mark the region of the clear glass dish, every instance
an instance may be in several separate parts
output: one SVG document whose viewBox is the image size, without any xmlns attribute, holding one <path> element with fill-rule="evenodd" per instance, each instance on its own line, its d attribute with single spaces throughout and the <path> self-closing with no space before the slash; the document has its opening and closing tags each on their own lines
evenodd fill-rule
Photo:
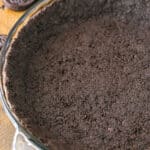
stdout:
<svg viewBox="0 0 150 150">
<path fill-rule="evenodd" d="M 12 122 L 16 129 L 16 133 L 14 137 L 13 146 L 13 150 L 40 150 L 38 149 L 44 150 L 48 150 L 39 140 L 38 142 L 38 138 L 31 135 L 27 130 L 23 128 L 15 115 L 11 109 L 11 108 L 7 99 L 4 92 L 2 79 L 3 79 L 2 73 L 3 71 L 3 65 L 6 60 L 5 58 L 8 50 L 20 30 L 25 26 L 28 21 L 39 13 L 42 9 L 51 4 L 60 0 L 39 0 L 19 19 L 10 32 L 7 39 L 5 44 L 1 52 L 0 57 L 0 74 L 1 72 L 0 79 L 0 100 L 2 101 L 3 107 L 6 113 Z M 149 24 L 149 6 L 147 6 L 147 9 L 135 7 L 136 9 L 129 8 L 128 6 L 129 4 L 126 6 L 126 5 L 125 1 L 122 5 L 117 5 L 116 12 L 115 10 L 113 16 L 117 17 L 125 22 L 129 22 L 131 21 L 136 23 L 141 26 L 144 24 Z M 27 148 L 22 148 L 20 149 L 16 148 L 17 139 L 18 139 L 20 135 L 25 139 L 22 139 L 26 142 Z M 107 7 L 110 7 L 110 10 L 106 11 L 106 13 L 111 13 L 112 8 L 109 6 Z M 136 16 L 132 17 L 129 14 L 130 11 Z M 135 4 L 133 6 L 136 4 L 132 0 L 131 4 Z M 123 8 L 127 8 L 129 9 L 121 9 L 123 6 Z M 93 9 L 93 11 L 96 11 L 98 9 Z M 96 0 L 100 2 L 102 0 Z M 90 0 L 86 0 L 89 2 L 90 2 Z M 102 6 L 104 5 L 102 2 Z M 136 5 L 139 6 L 139 4 Z M 119 11 L 122 10 L 121 12 Z M 77 0 L 79 1 L 81 0 Z"/>
<path fill-rule="evenodd" d="M 26 12 L 16 23 L 13 27 L 10 32 L 3 48 L 2 49 L 0 56 L 0 74 L 1 72 L 0 79 L 0 99 L 2 103 L 4 109 L 7 115 L 16 129 L 16 131 L 13 142 L 13 150 L 20 150 L 20 149 L 16 147 L 17 142 L 18 138 L 22 137 L 25 144 L 28 147 L 22 147 L 21 150 L 37 150 L 41 149 L 43 150 L 47 150 L 47 149 L 41 142 L 37 140 L 37 138 L 31 135 L 27 130 L 22 127 L 14 113 L 12 111 L 10 107 L 7 99 L 6 99 L 3 87 L 2 78 L 3 78 L 2 73 L 3 69 L 3 65 L 5 61 L 5 57 L 8 50 L 11 44 L 14 40 L 21 28 L 22 29 L 30 19 L 40 12 L 40 10 L 47 6 L 47 5 L 51 5 L 56 0 L 38 0 L 30 9 L 26 11 Z M 24 146 L 24 144 L 21 145 Z"/>
</svg>

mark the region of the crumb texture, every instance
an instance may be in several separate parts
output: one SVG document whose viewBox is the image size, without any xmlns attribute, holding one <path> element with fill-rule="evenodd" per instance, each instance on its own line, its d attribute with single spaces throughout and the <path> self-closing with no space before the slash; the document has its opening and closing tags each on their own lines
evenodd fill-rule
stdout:
<svg viewBox="0 0 150 150">
<path fill-rule="evenodd" d="M 148 20 L 149 6 L 149 2 L 141 3 L 140 0 L 135 4 L 134 0 L 123 2 L 111 0 L 107 3 L 102 0 L 95 0 L 91 1 L 87 0 L 61 0 L 53 4 L 51 8 L 47 8 L 33 19 L 23 28 L 15 42 L 12 45 L 11 50 L 7 57 L 7 62 L 5 66 L 6 81 L 4 81 L 6 88 L 6 93 L 13 110 L 23 126 L 34 135 L 38 137 L 49 149 L 56 150 L 146 150 L 150 149 L 150 56 L 150 25 Z"/>
<path fill-rule="evenodd" d="M 31 59 L 26 80 L 26 93 L 28 93 L 27 98 L 29 105 L 33 107 L 36 115 L 35 122 L 36 123 L 31 126 L 38 125 L 44 129 L 43 133 L 47 139 L 58 139 L 70 144 L 84 145 L 89 148 L 100 149 L 98 148 L 107 149 L 119 148 L 132 149 L 144 149 L 149 144 L 150 124 L 149 119 L 150 115 L 149 106 L 149 89 L 148 91 L 150 73 L 148 52 L 149 33 L 136 33 L 130 26 L 106 19 L 90 19 L 90 20 L 80 23 L 72 29 L 60 35 L 55 41 L 47 40 L 43 46 Z"/>
</svg>

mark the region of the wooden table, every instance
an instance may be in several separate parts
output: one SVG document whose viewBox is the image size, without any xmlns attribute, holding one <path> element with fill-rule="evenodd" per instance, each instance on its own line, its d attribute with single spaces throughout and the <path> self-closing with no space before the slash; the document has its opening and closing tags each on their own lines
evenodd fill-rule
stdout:
<svg viewBox="0 0 150 150">
<path fill-rule="evenodd" d="M 13 137 L 15 130 L 13 126 L 4 112 L 1 105 L 0 106 L 0 150 L 11 150 L 12 142 Z M 3 8 L 3 5 L 2 0 L 0 0 L 0 34 L 8 34 L 11 28 L 18 19 L 22 14 L 24 12 L 18 12 L 12 11 L 6 8 Z"/>
</svg>

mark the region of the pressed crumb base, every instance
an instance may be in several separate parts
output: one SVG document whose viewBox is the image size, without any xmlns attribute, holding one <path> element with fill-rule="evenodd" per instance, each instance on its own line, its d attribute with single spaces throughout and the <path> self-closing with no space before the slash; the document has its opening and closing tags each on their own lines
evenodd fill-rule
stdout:
<svg viewBox="0 0 150 150">
<path fill-rule="evenodd" d="M 126 23 L 127 21 L 120 21 L 111 17 L 94 17 L 88 20 L 80 19 L 74 23 L 68 23 L 69 21 L 57 18 L 53 13 L 51 8 L 40 16 L 30 21 L 26 26 L 19 34 L 12 46 L 10 50 L 4 67 L 3 78 L 5 93 L 13 111 L 18 118 L 21 124 L 26 130 L 30 132 L 39 139 L 51 150 L 142 150 L 146 150 L 150 149 L 150 70 L 150 31 L 148 25 L 142 26 L 132 22 Z M 48 20 L 50 15 L 54 16 L 53 20 Z M 56 18 L 59 22 L 52 24 Z M 57 6 L 53 11 L 56 12 Z"/>
<path fill-rule="evenodd" d="M 30 61 L 30 66 L 27 71 L 26 82 L 26 89 L 28 104 L 33 110 L 34 118 L 27 118 L 30 127 L 36 127 L 41 139 L 48 145 L 52 139 L 56 144 L 60 143 L 66 143 L 70 145 L 82 145 L 86 150 L 91 149 L 99 150 L 118 149 L 143 149 L 150 148 L 150 119 L 149 83 L 150 69 L 148 65 L 149 63 L 149 44 L 150 34 L 147 29 L 143 30 L 135 29 L 135 26 L 124 24 L 112 19 L 93 18 L 80 23 L 53 40 L 47 40 L 39 51 L 34 55 Z"/>
</svg>

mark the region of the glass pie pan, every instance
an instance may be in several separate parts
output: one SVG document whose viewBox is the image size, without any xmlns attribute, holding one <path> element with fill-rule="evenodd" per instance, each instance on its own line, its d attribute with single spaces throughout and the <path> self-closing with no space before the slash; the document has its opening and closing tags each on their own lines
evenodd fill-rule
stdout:
<svg viewBox="0 0 150 150">
<path fill-rule="evenodd" d="M 0 74 L 1 72 L 0 79 L 0 98 L 2 105 L 2 106 L 8 117 L 14 126 L 16 130 L 16 132 L 14 136 L 12 147 L 13 150 L 48 150 L 37 138 L 32 135 L 25 129 L 22 126 L 18 120 L 16 116 L 11 109 L 11 107 L 5 95 L 4 89 L 3 86 L 3 75 L 2 77 L 3 67 L 6 59 L 5 58 L 9 48 L 11 44 L 14 40 L 18 33 L 26 24 L 30 19 L 34 17 L 34 15 L 38 14 L 42 9 L 48 5 L 51 5 L 56 0 L 38 0 L 32 7 L 28 9 L 25 13 L 15 24 L 9 33 L 6 41 L 1 51 L 0 56 Z"/>
<path fill-rule="evenodd" d="M 1 93 L 3 106 L 10 119 L 16 128 L 16 133 L 14 137 L 13 148 L 14 150 L 18 150 L 16 147 L 18 140 L 17 140 L 20 135 L 24 137 L 27 144 L 26 144 L 28 148 L 21 148 L 21 150 L 27 150 L 40 149 L 47 150 L 47 149 L 41 142 L 37 140 L 38 138 L 34 137 L 28 132 L 26 128 L 23 128 L 21 124 L 18 120 L 16 116 L 13 112 L 9 104 L 9 102 L 6 96 L 5 95 L 5 85 L 3 84 L 4 80 L 3 74 L 2 74 L 4 69 L 3 68 L 5 67 L 3 67 L 6 61 L 6 59 L 7 53 L 12 44 L 15 39 L 15 38 L 20 30 L 21 29 L 27 25 L 28 21 L 29 21 L 33 18 L 40 12 L 48 6 L 50 6 L 55 2 L 60 0 L 40 0 L 24 14 L 15 25 L 9 34 L 6 42 L 4 47 L 3 48 L 0 56 L 1 58 L 0 57 L 1 64 L 0 62 L 1 74 Z M 128 10 L 129 9 L 122 10 L 123 8 L 122 4 L 121 6 L 116 5 L 117 9 L 116 8 L 116 12 L 112 5 L 112 8 L 108 5 L 106 5 L 106 13 L 110 14 L 114 14 L 111 16 L 116 17 L 117 17 L 125 22 L 130 22 L 131 20 L 135 23 L 139 23 L 135 25 L 149 24 L 148 23 L 150 22 L 146 20 L 147 16 L 149 19 L 149 14 L 147 10 L 145 10 L 145 12 L 143 7 L 136 10 L 133 9 L 132 8 Z M 93 0 L 94 1 L 100 2 L 104 0 Z M 92 1 L 91 0 L 91 3 L 89 3 L 91 9 L 92 5 Z M 88 14 L 85 10 L 86 14 L 86 15 L 91 13 L 92 12 L 90 10 Z M 85 3 L 86 1 L 90 2 L 90 0 L 83 0 Z M 135 14 L 135 16 L 136 17 L 132 18 L 134 16 L 129 14 Z M 53 20 L 51 21 L 56 21 L 56 25 L 57 24 L 57 20 Z M 110 9 L 109 8 L 107 12 L 107 7 L 110 7 Z M 69 2 L 73 2 L 75 1 L 71 0 Z M 113 8 L 114 12 L 110 10 Z M 97 11 L 97 9 L 92 9 L 95 11 Z M 60 24 L 58 24 L 59 29 L 60 28 Z M 66 2 L 68 2 L 69 1 L 65 1 Z M 103 6 L 105 4 L 104 2 Z M 79 13 L 78 10 L 77 13 Z M 84 9 L 87 10 L 89 9 Z M 122 11 L 119 10 L 121 9 Z M 66 14 L 67 15 L 70 13 Z M 81 0 L 77 0 L 79 1 Z"/>
</svg>

